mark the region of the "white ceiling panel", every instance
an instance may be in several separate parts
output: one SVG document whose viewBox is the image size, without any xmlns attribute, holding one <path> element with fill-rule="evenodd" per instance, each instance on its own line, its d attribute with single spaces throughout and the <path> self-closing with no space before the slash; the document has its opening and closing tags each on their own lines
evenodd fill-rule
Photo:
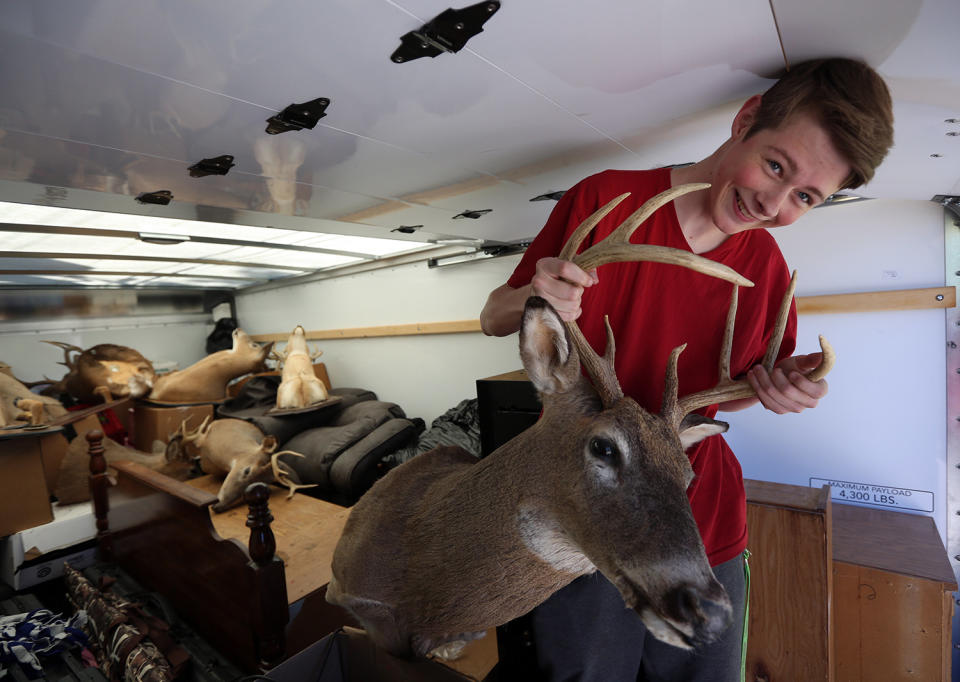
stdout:
<svg viewBox="0 0 960 682">
<path fill-rule="evenodd" d="M 554 204 L 528 200 L 545 192 L 566 190 L 582 177 L 607 168 L 645 168 L 702 159 L 728 136 L 733 115 L 745 96 L 763 90 L 785 62 L 835 54 L 863 57 L 887 78 L 895 98 L 896 146 L 864 195 L 928 199 L 934 194 L 960 194 L 960 134 L 960 125 L 945 122 L 960 115 L 960 44 L 954 39 L 960 16 L 958 0 L 675 0 L 655 2 L 612 0 L 561 4 L 548 0 L 506 0 L 461 52 L 395 64 L 389 57 L 404 35 L 452 5 L 446 0 L 214 0 L 44 0 L 0 3 L 0 203 L 0 227 L 21 223 L 65 227 L 65 218 L 15 218 L 17 203 L 93 209 L 79 224 L 91 229 L 144 231 L 330 249 L 380 258 L 451 238 L 509 242 L 533 237 Z M 346 256 L 228 244 L 185 243 L 162 246 L 109 237 L 0 231 L 0 251 L 229 260 L 264 276 L 256 264 L 317 270 L 356 261 Z M 267 136 L 264 120 L 287 106 L 321 97 L 332 102 L 314 129 Z M 191 178 L 186 168 L 202 158 L 231 153 L 236 164 L 226 176 Z M 133 197 L 165 188 L 175 195 L 169 206 L 140 205 Z M 165 277 L 163 284 L 217 287 L 215 280 Z M 158 286 L 159 278 L 129 280 L 116 275 L 103 282 Z M 366 243 L 338 242 L 329 233 L 383 239 Z M 478 220 L 453 218 L 462 211 L 493 209 Z M 219 267 L 185 262 L 184 267 L 212 274 Z M 402 225 L 423 227 L 410 236 L 391 231 Z M 156 222 L 163 215 L 182 224 Z"/>
<path fill-rule="evenodd" d="M 784 65 L 775 26 L 767 0 L 733 0 L 721 3 L 686 0 L 658 3 L 598 0 L 588 3 L 572 3 L 561 8 L 546 2 L 505 2 L 480 35 L 466 47 L 570 113 L 617 141 L 668 120 L 700 111 L 763 87 L 763 77 Z M 397 0 L 399 4 L 426 20 L 448 6 L 443 0 Z"/>
</svg>

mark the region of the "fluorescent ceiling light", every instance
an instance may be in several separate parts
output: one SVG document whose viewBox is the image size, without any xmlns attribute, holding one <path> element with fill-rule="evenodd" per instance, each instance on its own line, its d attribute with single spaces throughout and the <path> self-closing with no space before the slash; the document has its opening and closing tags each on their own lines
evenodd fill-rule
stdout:
<svg viewBox="0 0 960 682">
<path fill-rule="evenodd" d="M 291 244 L 355 252 L 377 257 L 397 254 L 432 246 L 427 243 L 395 239 L 349 236 L 305 231 L 157 217 L 5 202 L 0 202 L 0 214 L 3 223 L 86 228 L 90 229 L 135 231 L 143 235 L 158 235 L 157 239 L 172 239 L 179 236 L 188 241 L 190 236 L 234 239 L 260 242 L 266 246 L 273 244 Z M 164 244 L 177 243 L 170 241 L 147 242 Z"/>
</svg>

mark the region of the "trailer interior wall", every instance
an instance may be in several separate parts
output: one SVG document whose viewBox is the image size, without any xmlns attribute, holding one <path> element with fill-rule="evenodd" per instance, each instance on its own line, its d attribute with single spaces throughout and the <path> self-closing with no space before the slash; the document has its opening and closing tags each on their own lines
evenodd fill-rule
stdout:
<svg viewBox="0 0 960 682">
<path fill-rule="evenodd" d="M 838 365 L 829 379 L 830 392 L 818 408 L 799 415 L 777 416 L 759 407 L 722 417 L 732 423 L 728 437 L 748 477 L 804 485 L 819 477 L 930 493 L 897 498 L 897 509 L 931 513 L 943 534 L 945 527 L 945 367 L 943 310 L 802 315 L 800 319 L 798 352 L 815 352 L 820 332 L 832 342 L 838 354 Z M 795 226 L 773 231 L 791 267 L 799 270 L 798 296 L 944 286 L 943 208 L 929 201 L 874 200 L 816 209 Z M 517 256 L 433 269 L 417 264 L 237 296 L 238 320 L 251 333 L 282 333 L 301 323 L 306 329 L 319 330 L 477 318 L 489 291 L 504 282 L 518 261 Z M 501 340 L 474 333 L 353 339 L 317 342 L 334 384 L 366 387 L 428 422 L 464 398 L 475 397 L 475 379 L 520 368 L 516 335 Z"/>
<path fill-rule="evenodd" d="M 864 493 L 872 506 L 933 515 L 942 537 L 946 539 L 946 366 L 944 309 L 800 315 L 797 353 L 818 351 L 817 334 L 823 334 L 837 350 L 837 365 L 827 380 L 831 391 L 816 409 L 797 415 L 775 415 L 757 407 L 720 417 L 731 423 L 727 437 L 748 477 L 801 485 L 819 484 L 813 478 L 868 486 L 833 487 L 834 500 L 864 502 L 853 493 Z M 888 200 L 875 200 L 814 210 L 795 226 L 773 231 L 790 267 L 798 270 L 798 296 L 936 287 L 944 285 L 944 209 L 933 202 Z M 891 495 L 895 488 L 910 493 Z"/>
<path fill-rule="evenodd" d="M 518 255 L 431 269 L 424 262 L 249 294 L 239 293 L 236 298 L 238 322 L 250 334 L 287 333 L 299 324 L 307 330 L 325 330 L 429 322 L 477 319 L 490 290 L 503 283 L 519 261 Z M 362 387 L 375 391 L 380 399 L 399 404 L 410 417 L 421 417 L 428 423 L 464 399 L 476 397 L 475 380 L 520 368 L 517 337 L 495 338 L 476 332 L 464 333 L 312 341 L 309 346 L 321 349 L 333 387 Z"/>
<path fill-rule="evenodd" d="M 37 381 L 45 378 L 58 379 L 66 373 L 66 368 L 58 364 L 64 360 L 64 350 L 40 341 L 51 340 L 71 344 L 85 349 L 103 343 L 123 345 L 137 350 L 159 369 L 184 368 L 205 356 L 206 337 L 213 328 L 210 315 L 196 315 L 127 317 L 119 318 L 58 318 L 54 320 L 32 320 L 28 322 L 0 322 L 0 360 L 10 365 L 18 378 L 23 381 Z"/>
</svg>

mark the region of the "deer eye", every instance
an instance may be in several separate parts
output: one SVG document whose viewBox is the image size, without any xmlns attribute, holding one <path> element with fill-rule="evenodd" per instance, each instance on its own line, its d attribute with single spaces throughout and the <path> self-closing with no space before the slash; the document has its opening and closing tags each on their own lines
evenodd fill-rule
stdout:
<svg viewBox="0 0 960 682">
<path fill-rule="evenodd" d="M 617 447 L 610 441 L 603 438 L 596 437 L 590 440 L 589 446 L 590 452 L 593 456 L 607 464 L 612 465 L 616 464 L 619 458 L 619 453 Z"/>
</svg>

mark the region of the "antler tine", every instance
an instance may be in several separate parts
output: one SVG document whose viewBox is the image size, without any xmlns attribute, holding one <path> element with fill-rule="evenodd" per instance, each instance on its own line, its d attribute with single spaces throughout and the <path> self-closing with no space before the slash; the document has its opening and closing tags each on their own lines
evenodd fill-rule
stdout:
<svg viewBox="0 0 960 682">
<path fill-rule="evenodd" d="M 795 269 L 791 275 L 791 279 L 787 289 L 783 296 L 769 344 L 762 363 L 763 367 L 768 371 L 772 371 L 774 363 L 779 352 L 796 286 L 797 278 L 797 272 Z"/>
<path fill-rule="evenodd" d="M 605 323 L 607 334 L 607 347 L 603 357 L 598 356 L 587 341 L 576 322 L 564 321 L 564 325 L 577 351 L 580 361 L 593 381 L 595 387 L 603 405 L 608 407 L 624 396 L 615 373 L 614 362 L 615 346 L 613 340 L 613 333 L 609 322 L 609 318 L 605 316 Z"/>
<path fill-rule="evenodd" d="M 183 431 L 182 436 L 183 441 L 190 443 L 195 442 L 200 438 L 206 434 L 207 427 L 211 420 L 211 416 L 207 416 L 195 430 L 187 431 L 185 425 L 189 418 L 180 424 Z"/>
<path fill-rule="evenodd" d="M 584 239 L 609 212 L 630 195 L 629 191 L 616 197 L 600 208 L 593 213 L 576 228 L 567 241 L 558 257 L 564 260 L 572 260 Z"/>
<path fill-rule="evenodd" d="M 685 350 L 687 344 L 682 344 L 672 350 L 668 360 L 663 393 L 661 413 L 664 418 L 676 424 L 679 424 L 684 415 L 678 413 L 679 408 L 678 401 L 678 379 L 677 368 L 679 355 Z"/>
<path fill-rule="evenodd" d="M 288 473 L 281 468 L 278 458 L 281 455 L 287 454 L 299 457 L 306 457 L 302 454 L 294 451 L 285 450 L 273 453 L 271 457 L 271 465 L 275 480 L 289 489 L 289 493 L 286 499 L 291 499 L 297 490 L 308 488 L 315 487 L 319 484 L 298 484 L 293 482 L 289 477 Z"/>
<path fill-rule="evenodd" d="M 586 235 L 615 207 L 627 197 L 629 193 L 618 196 L 596 211 L 575 229 L 561 251 L 560 258 L 570 260 L 586 271 L 607 263 L 627 261 L 650 261 L 678 265 L 743 286 L 753 287 L 753 283 L 729 267 L 686 251 L 660 246 L 628 243 L 630 238 L 639 225 L 663 205 L 685 194 L 711 187 L 706 183 L 691 183 L 668 189 L 645 202 L 603 240 L 577 255 L 576 252 Z M 623 395 L 613 367 L 612 333 L 607 319 L 609 359 L 600 359 L 587 342 L 576 323 L 565 323 L 582 363 L 591 377 L 604 405 L 611 404 Z"/>
<path fill-rule="evenodd" d="M 732 380 L 729 374 L 730 353 L 732 342 L 733 324 L 737 302 L 737 291 L 735 286 L 731 300 L 731 304 L 721 350 L 719 383 L 712 388 L 683 397 L 678 401 L 677 410 L 673 415 L 675 425 L 687 414 L 699 408 L 718 403 L 756 396 L 755 391 L 746 379 Z M 797 273 L 794 271 L 787 289 L 784 294 L 762 364 L 767 371 L 772 371 L 781 345 L 796 285 Z M 826 338 L 820 335 L 819 339 L 822 355 L 821 363 L 806 378 L 817 383 L 832 370 L 836 360 L 836 354 Z"/>
<path fill-rule="evenodd" d="M 573 255 L 587 233 L 600 220 L 593 220 L 597 214 L 603 212 L 600 219 L 625 197 L 618 197 L 592 215 L 574 231 L 561 253 L 561 258 L 567 258 L 586 271 L 607 263 L 630 261 L 650 261 L 678 265 L 743 286 L 754 286 L 751 282 L 729 267 L 687 251 L 660 246 L 630 243 L 629 239 L 638 226 L 663 205 L 688 193 L 710 187 L 709 183 L 690 183 L 671 188 L 651 198 L 619 225 L 608 237 L 577 255 Z M 584 228 L 589 224 L 589 230 Z"/>
<path fill-rule="evenodd" d="M 83 352 L 83 349 L 77 346 L 63 342 L 45 340 L 41 341 L 57 347 L 64 351 L 64 361 L 57 363 L 63 365 L 72 370 L 74 367 L 74 362 L 71 361 L 70 354 L 71 352 L 75 352 L 79 354 Z"/>
</svg>

